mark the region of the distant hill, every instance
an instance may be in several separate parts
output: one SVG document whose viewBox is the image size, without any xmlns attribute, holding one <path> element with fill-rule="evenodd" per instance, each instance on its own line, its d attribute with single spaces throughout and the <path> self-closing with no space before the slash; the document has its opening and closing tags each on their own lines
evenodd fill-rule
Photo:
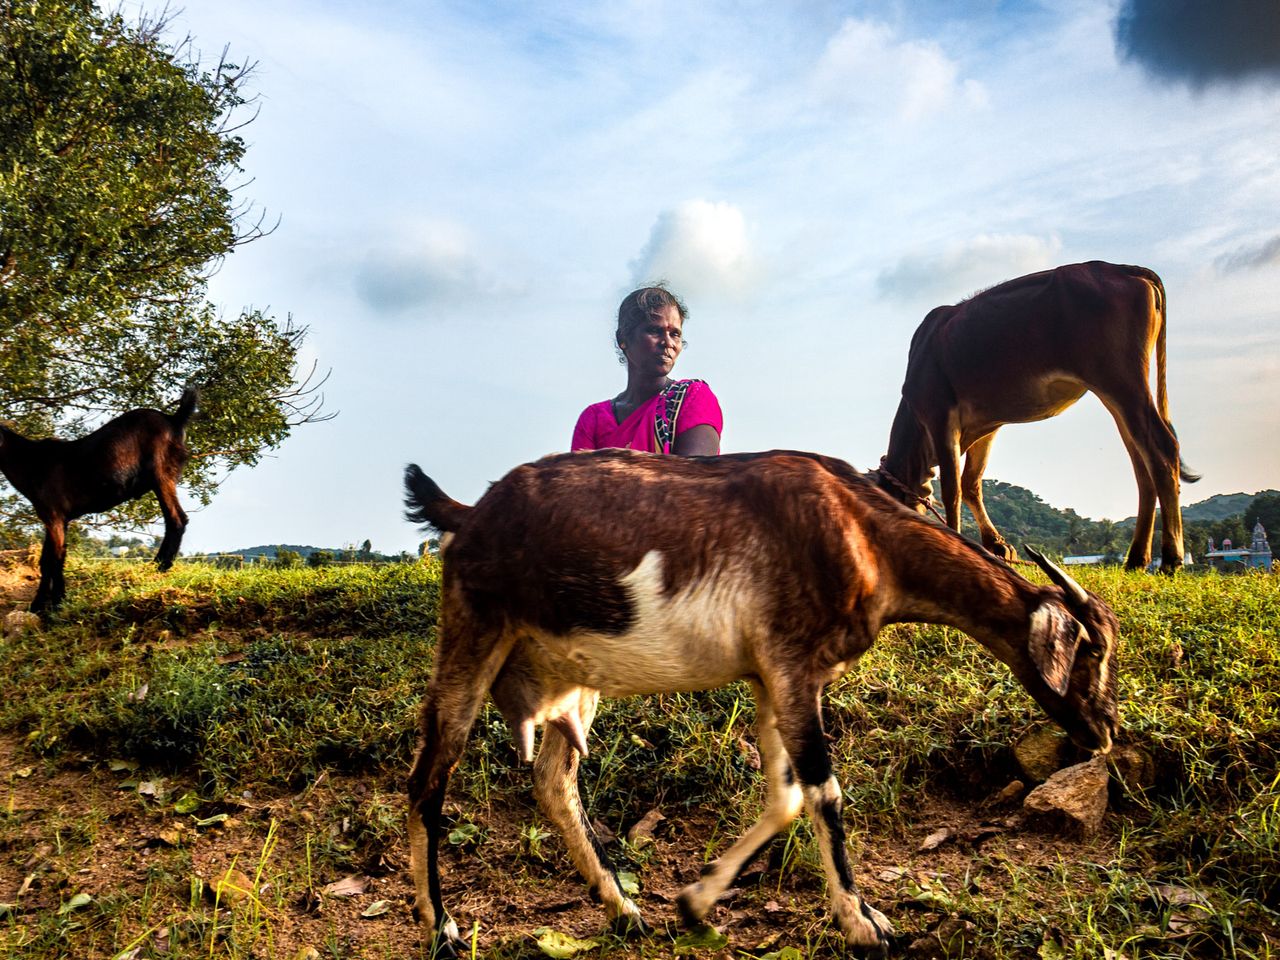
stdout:
<svg viewBox="0 0 1280 960">
<path fill-rule="evenodd" d="M 1061 555 L 1085 554 L 1110 555 L 1118 559 L 1127 551 L 1136 517 L 1116 522 L 1084 518 L 1070 508 L 1062 509 L 1051 506 L 1030 490 L 1000 481 L 983 480 L 984 501 L 994 524 L 1009 543 L 1019 550 L 1027 544 Z M 1188 525 L 1188 542 L 1200 546 L 1208 536 L 1244 541 L 1246 535 L 1239 520 L 1257 494 L 1238 493 L 1227 495 L 1216 495 L 1182 508 L 1184 520 Z M 962 513 L 962 532 L 971 539 L 978 540 L 976 525 L 966 507 Z M 935 480 L 935 498 L 940 493 Z"/>
<path fill-rule="evenodd" d="M 1188 505 L 1183 505 L 1181 509 L 1184 522 L 1208 522 L 1219 521 L 1243 514 L 1250 505 L 1254 498 L 1264 493 L 1278 493 L 1270 489 L 1253 493 L 1239 493 L 1214 495 L 1204 500 Z M 1136 521 L 1135 515 L 1118 522 L 1121 526 L 1132 527 Z"/>
<path fill-rule="evenodd" d="M 1019 549 L 1026 543 L 1054 552 L 1074 552 L 1067 545 L 1080 540 L 1080 533 L 1094 523 L 1070 509 L 1062 510 L 1045 503 L 1038 495 L 1022 487 L 996 480 L 983 480 L 983 499 L 992 521 L 1007 541 Z M 971 539 L 978 540 L 977 528 L 968 509 L 962 508 L 962 532 Z M 934 486 L 935 499 L 940 494 L 936 480 Z"/>
<path fill-rule="evenodd" d="M 224 551 L 228 554 L 237 554 L 247 557 L 263 557 L 274 558 L 280 551 L 291 551 L 297 553 L 305 558 L 314 553 L 324 551 L 336 555 L 341 553 L 341 548 L 327 548 L 308 545 L 279 544 L 275 545 L 262 545 L 246 548 Z"/>
<path fill-rule="evenodd" d="M 1264 493 L 1278 493 L 1274 490 L 1265 490 L 1253 494 L 1239 493 L 1214 496 L 1182 508 L 1183 520 L 1207 521 L 1222 520 L 1232 516 L 1243 514 L 1250 505 L 1254 498 Z"/>
</svg>

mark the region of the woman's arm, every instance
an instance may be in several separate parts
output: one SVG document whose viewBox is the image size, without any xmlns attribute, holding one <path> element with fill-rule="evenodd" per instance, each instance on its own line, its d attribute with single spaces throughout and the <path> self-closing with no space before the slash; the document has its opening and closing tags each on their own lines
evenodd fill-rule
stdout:
<svg viewBox="0 0 1280 960">
<path fill-rule="evenodd" d="M 699 424 L 681 433 L 675 439 L 671 449 L 674 454 L 685 456 L 714 456 L 720 453 L 720 435 L 710 424 Z"/>
</svg>

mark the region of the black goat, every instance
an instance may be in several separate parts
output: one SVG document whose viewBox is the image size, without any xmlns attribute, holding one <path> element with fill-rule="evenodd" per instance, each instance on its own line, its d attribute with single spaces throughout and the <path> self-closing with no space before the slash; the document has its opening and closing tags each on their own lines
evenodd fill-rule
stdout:
<svg viewBox="0 0 1280 960">
<path fill-rule="evenodd" d="M 74 440 L 46 439 L 30 440 L 0 424 L 0 470 L 16 490 L 30 501 L 47 530 L 40 561 L 41 579 L 30 610 L 39 614 L 58 608 L 65 595 L 64 571 L 67 523 L 86 514 L 105 511 L 154 491 L 165 519 L 165 534 L 155 560 L 162 571 L 171 568 L 189 519 L 177 500 L 176 485 L 190 455 L 184 441 L 185 426 L 197 406 L 198 391 L 186 388 L 173 415 L 152 409 L 135 409 L 116 417 L 85 437 Z"/>
</svg>

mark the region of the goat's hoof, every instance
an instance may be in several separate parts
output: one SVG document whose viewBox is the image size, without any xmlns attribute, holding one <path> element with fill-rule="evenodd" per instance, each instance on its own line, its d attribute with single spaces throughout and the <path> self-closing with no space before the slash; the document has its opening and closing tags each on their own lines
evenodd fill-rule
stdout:
<svg viewBox="0 0 1280 960">
<path fill-rule="evenodd" d="M 609 929 L 612 934 L 625 939 L 647 938 L 652 936 L 654 932 L 652 927 L 637 913 L 635 914 L 624 914 L 612 919 L 609 925 Z"/>
<path fill-rule="evenodd" d="M 891 923 L 885 915 L 859 898 L 845 903 L 837 911 L 840 927 L 844 931 L 847 947 L 853 955 L 866 960 L 888 960 L 897 936 Z"/>
<path fill-rule="evenodd" d="M 470 945 L 460 936 L 455 921 L 448 919 L 439 925 L 431 938 L 427 956 L 436 960 L 458 960 L 459 956 L 467 956 L 471 951 Z M 415 922 L 421 922 L 422 914 L 415 904 L 411 909 Z"/>
<path fill-rule="evenodd" d="M 705 913 L 698 912 L 693 904 L 693 898 L 688 887 L 677 896 L 675 903 L 680 919 L 681 925 L 688 930 L 693 930 L 703 926 Z"/>
<path fill-rule="evenodd" d="M 456 927 L 452 927 L 449 931 L 441 930 L 433 937 L 428 956 L 437 960 L 457 960 L 461 956 L 466 956 L 470 954 L 470 945 L 457 934 Z"/>
</svg>

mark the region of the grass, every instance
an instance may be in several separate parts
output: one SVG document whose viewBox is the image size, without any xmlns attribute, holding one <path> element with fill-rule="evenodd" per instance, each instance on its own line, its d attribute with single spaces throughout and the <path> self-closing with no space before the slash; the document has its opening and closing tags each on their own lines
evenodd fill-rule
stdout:
<svg viewBox="0 0 1280 960">
<path fill-rule="evenodd" d="M 196 805 L 185 841 L 117 851 L 146 877 L 141 896 L 102 896 L 66 911 L 78 885 L 69 869 L 54 903 L 34 915 L 20 911 L 11 891 L 0 891 L 0 948 L 15 957 L 277 956 L 293 915 L 324 878 L 362 870 L 397 875 L 405 866 L 400 785 L 414 743 L 414 711 L 429 676 L 440 571 L 432 562 L 372 567 L 222 570 L 183 562 L 165 576 L 148 567 L 80 561 L 69 565 L 70 600 L 53 628 L 0 644 L 0 731 L 21 741 L 21 762 L 54 773 L 116 766 L 138 810 L 158 817 L 188 794 Z M 1150 753 L 1155 782 L 1116 792 L 1106 837 L 1086 860 L 1028 858 L 1005 836 L 974 850 L 961 875 L 903 877 L 887 912 L 933 944 L 925 955 L 1000 958 L 1275 957 L 1280 938 L 1280 584 L 1275 576 L 1184 575 L 1169 579 L 1089 568 L 1079 578 L 1117 610 L 1124 642 L 1120 672 L 1125 741 Z M 827 712 L 853 840 L 907 840 L 922 830 L 918 812 L 933 799 L 972 808 L 1017 774 L 1010 744 L 1047 722 L 1025 692 L 976 644 L 954 630 L 909 626 L 889 629 L 853 673 L 828 691 Z M 712 692 L 603 703 L 582 780 L 588 809 L 616 832 L 655 806 L 672 818 L 710 816 L 708 859 L 755 816 L 762 791 L 753 758 L 750 690 L 739 685 Z M 504 722 L 487 707 L 451 792 L 457 853 L 536 883 L 556 871 L 559 844 L 528 804 L 527 772 L 518 767 Z M 37 835 L 58 846 L 49 859 L 69 864 L 116 829 L 104 810 L 22 817 L 12 806 L 0 816 L 0 857 L 21 863 Z M 820 871 L 803 821 L 774 847 L 770 870 L 750 910 L 797 882 L 818 906 Z M 212 903 L 206 889 L 216 864 L 201 863 L 196 837 L 226 838 L 256 892 L 232 905 Z M 401 940 L 357 944 L 335 926 L 316 947 L 320 956 L 402 956 Z M 838 938 L 818 918 L 786 940 L 804 956 L 835 951 Z M 488 811 L 503 804 L 517 807 L 508 847 L 486 831 Z M 620 866 L 645 884 L 654 852 L 623 845 Z M 595 955 L 671 954 L 670 943 L 640 948 L 605 939 Z M 271 816 L 240 823 L 246 794 L 277 799 Z M 348 795 L 326 794 L 326 777 L 359 776 Z M 491 956 L 529 956 L 529 943 L 498 943 Z"/>
</svg>

